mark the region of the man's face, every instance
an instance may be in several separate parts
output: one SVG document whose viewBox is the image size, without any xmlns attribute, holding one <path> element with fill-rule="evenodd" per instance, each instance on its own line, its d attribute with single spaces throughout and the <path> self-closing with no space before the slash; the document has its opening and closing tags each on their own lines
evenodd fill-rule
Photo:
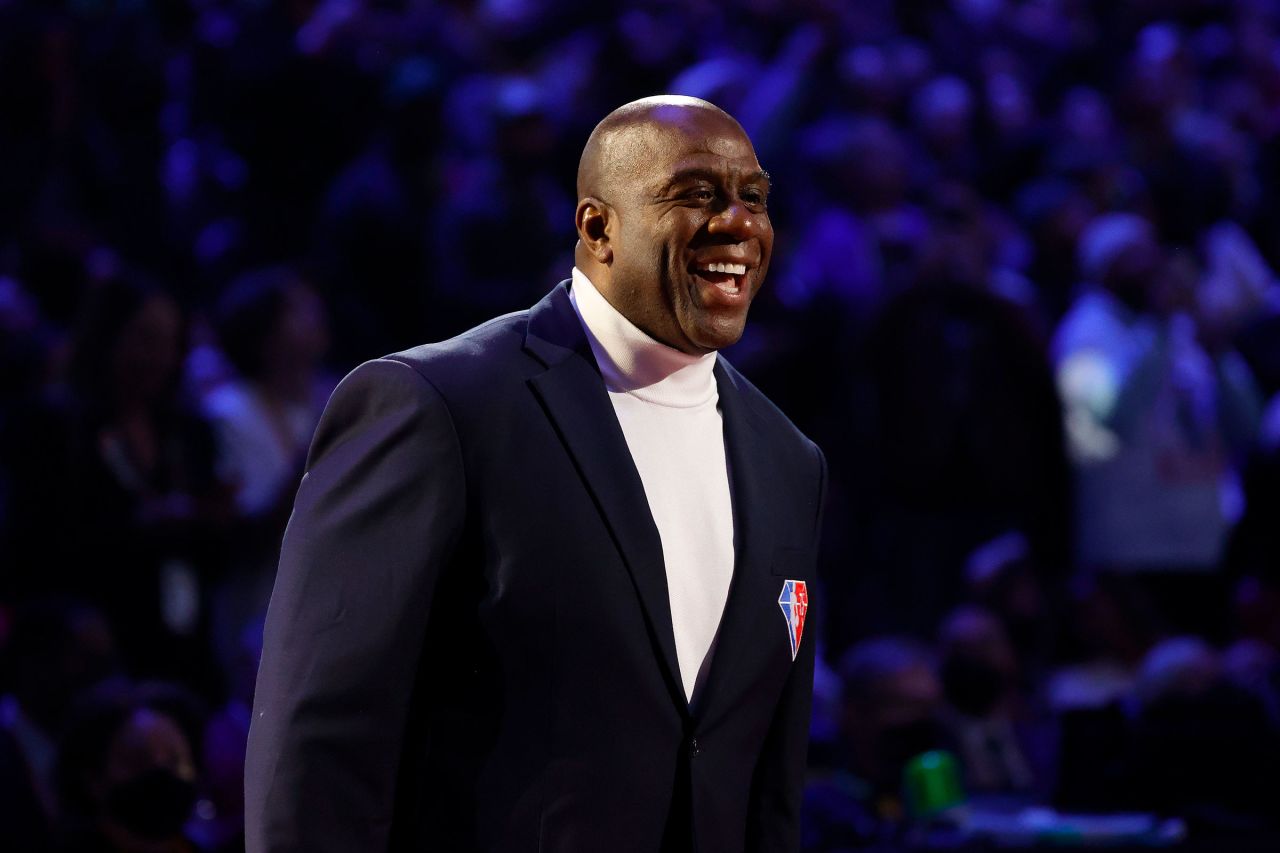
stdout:
<svg viewBox="0 0 1280 853">
<path fill-rule="evenodd" d="M 628 319 L 655 339 L 688 353 L 701 354 L 729 346 L 741 338 L 751 301 L 765 279 L 774 236 L 766 208 L 769 185 L 748 138 L 732 120 L 711 110 L 673 107 L 659 111 L 656 122 L 643 130 L 643 155 L 609 200 L 615 215 L 610 232 L 612 254 L 607 297 Z"/>
</svg>

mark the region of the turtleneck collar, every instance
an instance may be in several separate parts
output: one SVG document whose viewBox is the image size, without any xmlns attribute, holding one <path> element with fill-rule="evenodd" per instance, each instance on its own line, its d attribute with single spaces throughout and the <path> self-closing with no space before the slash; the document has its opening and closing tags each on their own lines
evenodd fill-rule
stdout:
<svg viewBox="0 0 1280 853">
<path fill-rule="evenodd" d="M 629 394 L 644 401 L 673 408 L 692 408 L 718 400 L 714 371 L 716 353 L 689 355 L 655 340 L 637 327 L 607 301 L 585 274 L 575 267 L 572 272 L 571 301 L 587 334 L 588 340 L 609 391 Z"/>
</svg>

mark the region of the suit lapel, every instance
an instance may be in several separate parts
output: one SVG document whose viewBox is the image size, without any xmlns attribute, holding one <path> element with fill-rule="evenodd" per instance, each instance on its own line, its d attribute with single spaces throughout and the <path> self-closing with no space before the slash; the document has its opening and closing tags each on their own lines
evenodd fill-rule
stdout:
<svg viewBox="0 0 1280 853">
<path fill-rule="evenodd" d="M 770 535 L 769 511 L 771 488 L 768 470 L 771 457 L 754 415 L 730 371 L 718 360 L 715 369 L 733 497 L 735 540 L 735 569 L 717 637 L 715 653 L 703 692 L 696 700 L 700 719 L 709 724 L 736 705 L 743 676 L 757 670 L 752 660 L 767 655 L 775 646 L 770 628 L 777 627 L 777 638 L 784 637 L 769 565 L 773 547 Z M 778 626 L 768 620 L 777 615 Z"/>
<path fill-rule="evenodd" d="M 563 283 L 531 310 L 525 348 L 548 368 L 528 381 L 565 445 L 614 538 L 642 604 L 669 687 L 679 706 L 687 711 L 676 653 L 661 541 L 641 481 L 581 325 L 569 300 L 567 283 Z"/>
</svg>

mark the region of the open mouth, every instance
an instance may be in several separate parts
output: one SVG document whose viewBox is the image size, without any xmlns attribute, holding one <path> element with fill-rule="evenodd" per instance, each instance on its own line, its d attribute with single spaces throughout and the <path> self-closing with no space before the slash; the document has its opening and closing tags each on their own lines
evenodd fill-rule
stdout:
<svg viewBox="0 0 1280 853">
<path fill-rule="evenodd" d="M 704 263 L 693 265 L 692 270 L 694 275 L 712 285 L 727 296 L 737 296 L 745 290 L 748 267 L 744 264 L 732 263 Z"/>
</svg>

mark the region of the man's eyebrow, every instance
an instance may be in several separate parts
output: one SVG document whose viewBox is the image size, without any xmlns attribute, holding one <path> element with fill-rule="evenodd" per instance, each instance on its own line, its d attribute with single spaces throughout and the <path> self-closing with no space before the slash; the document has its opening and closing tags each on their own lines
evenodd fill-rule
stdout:
<svg viewBox="0 0 1280 853">
<path fill-rule="evenodd" d="M 695 166 L 677 170 L 666 183 L 667 188 L 691 179 L 702 179 L 712 182 L 717 182 L 722 179 L 723 173 L 713 169 Z M 741 183 L 764 183 L 768 189 L 772 183 L 771 177 L 767 171 L 760 169 L 744 174 Z"/>
</svg>

